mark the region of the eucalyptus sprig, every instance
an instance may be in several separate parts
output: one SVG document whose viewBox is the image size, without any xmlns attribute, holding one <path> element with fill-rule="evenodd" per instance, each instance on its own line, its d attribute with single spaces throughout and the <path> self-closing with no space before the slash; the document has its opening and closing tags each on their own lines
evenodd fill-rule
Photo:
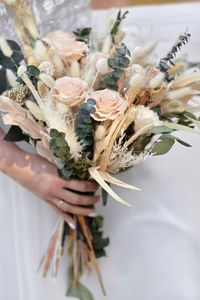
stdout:
<svg viewBox="0 0 200 300">
<path fill-rule="evenodd" d="M 165 73 L 165 77 L 169 82 L 169 78 L 168 71 L 170 68 L 171 67 L 167 64 L 169 63 L 174 66 L 175 66 L 174 62 L 172 61 L 176 56 L 177 52 L 181 50 L 182 46 L 186 44 L 189 40 L 191 36 L 191 34 L 187 33 L 183 34 L 185 35 L 180 35 L 177 42 L 172 48 L 166 56 L 167 57 L 162 58 L 159 63 L 159 68 L 161 72 Z"/>
<path fill-rule="evenodd" d="M 114 70 L 113 71 L 105 75 L 101 81 L 99 83 L 99 87 L 102 88 L 107 88 L 113 90 L 118 91 L 118 83 L 120 78 L 124 76 L 125 73 L 124 70 L 126 67 L 127 69 L 130 63 L 130 59 L 127 57 L 130 57 L 130 52 L 124 44 L 123 43 L 121 48 L 115 47 L 116 52 L 113 57 L 114 58 L 108 58 L 108 60 L 107 61 L 110 68 Z"/>
<path fill-rule="evenodd" d="M 72 32 L 75 34 L 77 42 L 78 41 L 85 42 L 87 44 L 89 43 L 91 32 L 92 29 L 90 27 L 86 27 L 84 28 L 78 28 L 74 31 Z"/>
<path fill-rule="evenodd" d="M 125 11 L 122 15 L 121 9 L 120 9 L 117 15 L 116 21 L 115 22 L 112 28 L 110 33 L 112 38 L 112 41 L 114 44 L 115 40 L 115 36 L 117 33 L 119 29 L 119 27 L 121 23 L 126 17 L 129 12 L 130 11 Z"/>
<path fill-rule="evenodd" d="M 88 158 L 91 159 L 93 158 L 93 150 L 94 140 L 95 122 L 93 118 L 92 119 L 91 114 L 94 114 L 96 110 L 95 109 L 94 104 L 95 106 L 96 102 L 94 99 L 91 98 L 86 101 L 87 102 L 82 104 L 78 112 L 78 118 L 76 122 L 77 127 L 76 132 L 80 142 L 83 146 L 83 153 L 86 153 Z"/>
</svg>

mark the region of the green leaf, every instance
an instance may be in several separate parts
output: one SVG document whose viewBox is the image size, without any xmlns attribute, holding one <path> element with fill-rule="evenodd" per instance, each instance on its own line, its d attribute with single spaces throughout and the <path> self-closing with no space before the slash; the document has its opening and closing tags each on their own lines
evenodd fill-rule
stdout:
<svg viewBox="0 0 200 300">
<path fill-rule="evenodd" d="M 5 141 L 14 142 L 27 141 L 25 142 L 29 143 L 29 136 L 24 134 L 21 129 L 20 127 L 14 125 L 12 126 L 11 126 L 8 132 L 4 138 Z"/>
<path fill-rule="evenodd" d="M 77 283 L 77 287 L 75 287 L 73 286 L 73 282 L 72 280 L 69 284 L 67 294 L 66 296 L 71 297 L 69 296 L 77 298 L 80 300 L 94 300 L 94 299 L 91 293 L 83 284 L 79 282 Z"/>
<path fill-rule="evenodd" d="M 155 143 L 152 149 L 152 154 L 155 155 L 162 155 L 167 153 L 171 149 L 175 142 L 176 141 L 172 138 L 163 138 L 165 139 L 161 139 L 160 141 Z"/>
<path fill-rule="evenodd" d="M 185 142 L 179 138 L 175 137 L 176 141 L 183 145 L 184 146 L 189 147 L 193 147 L 191 145 Z"/>
<path fill-rule="evenodd" d="M 18 67 L 20 63 L 24 58 L 24 57 L 22 53 L 21 48 L 15 41 L 10 40 L 6 40 L 8 44 L 11 48 L 13 52 L 11 58 L 4 56 L 0 48 L 0 65 L 2 65 L 2 67 L 6 69 L 12 69 L 15 73 L 17 69 L 17 65 Z"/>
<path fill-rule="evenodd" d="M 128 14 L 128 11 L 125 11 L 122 15 L 121 10 L 119 10 L 116 21 L 115 22 L 112 28 L 110 34 L 111 32 L 112 39 L 114 43 L 114 38 L 118 31 L 120 25 L 123 19 L 125 19 L 127 14 Z"/>
<path fill-rule="evenodd" d="M 34 76 L 38 76 L 40 74 L 40 70 L 35 66 L 34 65 L 30 65 L 28 66 L 27 67 L 27 71 L 28 71 L 30 75 Z"/>
<path fill-rule="evenodd" d="M 169 133 L 173 132 L 173 129 L 171 129 L 165 126 L 157 126 L 155 127 L 149 131 L 149 133 L 158 134 L 165 133 Z"/>
<path fill-rule="evenodd" d="M 105 191 L 102 187 L 102 195 L 103 205 L 106 206 L 107 205 L 107 201 L 108 195 L 107 191 Z M 111 184 L 109 182 L 105 182 L 110 186 Z"/>
</svg>

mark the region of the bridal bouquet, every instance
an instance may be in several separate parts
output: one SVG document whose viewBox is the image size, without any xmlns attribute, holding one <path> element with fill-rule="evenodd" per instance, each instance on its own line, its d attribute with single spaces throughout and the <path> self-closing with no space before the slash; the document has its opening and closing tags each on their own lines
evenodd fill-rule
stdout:
<svg viewBox="0 0 200 300">
<path fill-rule="evenodd" d="M 143 161 L 152 156 L 166 154 L 176 142 L 190 148 L 188 143 L 183 141 L 174 134 L 177 130 L 200 133 L 200 120 L 194 113 L 200 111 L 197 97 L 200 93 L 200 74 L 197 70 L 184 72 L 187 66 L 181 58 L 175 56 L 190 37 L 189 32 L 181 35 L 168 53 L 155 66 L 151 62 L 150 56 L 155 47 L 153 43 L 130 50 L 122 42 L 124 35 L 121 29 L 121 23 L 127 13 L 119 12 L 115 21 L 110 19 L 105 36 L 101 37 L 94 34 L 91 28 L 78 28 L 72 33 L 60 31 L 50 32 L 44 37 L 40 36 L 35 19 L 22 0 L 8 1 L 16 11 L 15 24 L 16 33 L 22 42 L 18 45 L 15 41 L 0 39 L 1 86 L 0 107 L 4 123 L 12 126 L 4 139 L 13 142 L 24 140 L 32 144 L 40 155 L 56 165 L 60 176 L 67 181 L 72 178 L 96 180 L 102 188 L 103 205 L 106 205 L 108 193 L 118 202 L 131 206 L 111 189 L 110 183 L 135 190 L 140 189 L 122 182 L 111 175 L 117 173 Z M 40 266 L 45 277 L 50 267 L 53 275 L 57 274 L 60 258 L 64 254 L 69 254 L 69 283 L 67 295 L 86 300 L 94 299 L 88 289 L 78 281 L 84 271 L 92 271 L 91 264 L 96 270 L 103 293 L 106 294 L 97 262 L 98 258 L 105 255 L 105 248 L 109 243 L 109 239 L 103 237 L 103 218 L 99 216 L 94 218 L 75 216 L 77 227 L 74 231 L 63 220 L 59 220 L 52 234 L 48 248 L 43 257 Z"/>
</svg>

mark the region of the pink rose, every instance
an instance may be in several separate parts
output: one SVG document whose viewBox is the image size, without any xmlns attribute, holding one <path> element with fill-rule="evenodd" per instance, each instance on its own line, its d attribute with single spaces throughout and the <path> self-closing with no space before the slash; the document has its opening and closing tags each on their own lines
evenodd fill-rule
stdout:
<svg viewBox="0 0 200 300">
<path fill-rule="evenodd" d="M 103 89 L 105 90 L 95 91 L 89 95 L 91 96 L 90 97 L 94 99 L 96 101 L 96 105 L 95 106 L 96 110 L 95 114 L 91 115 L 95 120 L 100 121 L 112 120 L 116 119 L 119 115 L 121 110 L 124 103 L 123 99 L 118 92 L 107 89 Z"/>
<path fill-rule="evenodd" d="M 74 60 L 78 60 L 83 56 L 85 52 L 88 52 L 88 48 L 86 44 L 83 42 L 76 41 L 74 35 L 71 34 L 67 32 L 57 31 L 48 34 L 46 38 L 51 41 L 51 42 L 55 48 L 58 52 L 58 54 L 62 57 L 64 61 Z"/>
<path fill-rule="evenodd" d="M 85 100 L 88 86 L 87 83 L 79 78 L 65 77 L 63 77 L 56 80 L 55 83 L 54 87 L 50 91 L 53 96 L 58 102 L 62 102 L 72 107 L 77 105 Z"/>
</svg>

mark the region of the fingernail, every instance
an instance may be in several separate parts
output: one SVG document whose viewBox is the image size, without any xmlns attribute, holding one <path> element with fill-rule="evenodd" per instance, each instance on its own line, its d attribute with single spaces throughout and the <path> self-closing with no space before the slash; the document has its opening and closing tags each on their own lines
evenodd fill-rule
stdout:
<svg viewBox="0 0 200 300">
<path fill-rule="evenodd" d="M 73 230 L 75 230 L 76 227 L 73 223 L 69 223 L 70 228 Z"/>
<path fill-rule="evenodd" d="M 87 216 L 92 217 L 97 217 L 98 215 L 98 214 L 94 212 L 95 213 L 91 213 Z"/>
</svg>

